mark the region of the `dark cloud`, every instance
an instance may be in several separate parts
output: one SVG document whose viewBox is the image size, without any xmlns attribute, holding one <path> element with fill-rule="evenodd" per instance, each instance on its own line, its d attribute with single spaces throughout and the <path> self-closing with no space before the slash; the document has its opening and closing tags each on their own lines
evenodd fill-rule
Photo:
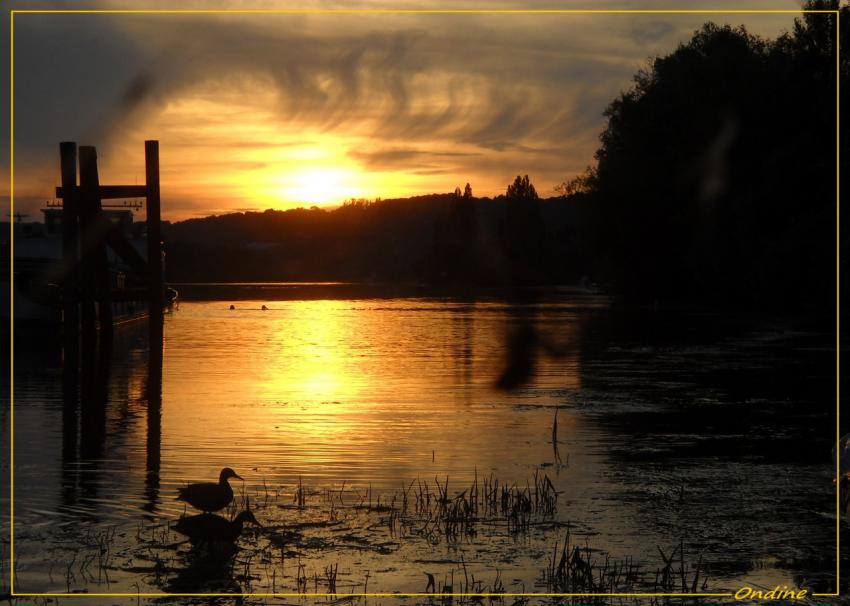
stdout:
<svg viewBox="0 0 850 606">
<path fill-rule="evenodd" d="M 100 141 L 115 128 L 115 121 L 140 105 L 143 97 L 148 96 L 152 85 L 151 77 L 146 74 L 143 55 L 136 41 L 127 39 L 100 15 L 75 15 L 57 20 L 51 15 L 18 15 L 16 19 L 15 54 L 15 145 L 23 160 L 52 148 L 61 140 Z"/>
<path fill-rule="evenodd" d="M 430 176 L 452 174 L 456 173 L 445 166 L 431 166 L 429 167 L 421 167 L 415 168 L 409 171 L 410 173 L 415 175 Z"/>
<path fill-rule="evenodd" d="M 640 44 L 649 44 L 669 37 L 676 30 L 675 25 L 668 21 L 656 20 L 649 20 L 641 24 L 635 23 L 629 29 L 629 34 L 636 43 Z"/>
</svg>

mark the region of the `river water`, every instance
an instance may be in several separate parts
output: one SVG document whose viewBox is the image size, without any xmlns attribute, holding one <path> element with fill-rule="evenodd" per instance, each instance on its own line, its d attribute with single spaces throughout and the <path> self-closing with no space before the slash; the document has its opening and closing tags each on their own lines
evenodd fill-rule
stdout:
<svg viewBox="0 0 850 606">
<path fill-rule="evenodd" d="M 424 592 L 429 571 L 444 585 L 461 575 L 460 560 L 490 587 L 497 569 L 507 592 L 546 592 L 542 573 L 567 524 L 576 540 L 604 558 L 630 559 L 652 570 L 680 545 L 692 570 L 700 560 L 700 587 L 709 592 L 734 591 L 742 586 L 800 586 L 832 592 L 835 581 L 835 504 L 831 448 L 835 434 L 835 335 L 804 329 L 787 320 L 657 311 L 626 315 L 613 311 L 601 295 L 564 291 L 515 302 L 478 297 L 275 299 L 273 288 L 267 298 L 183 302 L 165 318 L 161 384 L 151 372 L 145 323 L 119 328 L 113 349 L 100 355 L 77 390 L 64 389 L 60 351 L 47 341 L 17 346 L 14 375 L 14 550 L 17 592 L 157 593 L 163 591 L 296 591 L 299 574 L 319 576 L 330 565 L 338 564 L 341 592 Z M 389 501 L 412 483 L 448 482 L 450 496 L 485 476 L 522 487 L 536 474 L 548 476 L 558 493 L 557 514 L 527 532 L 483 531 L 454 542 L 394 532 L 379 540 L 380 508 L 344 509 L 356 503 Z M 174 496 L 186 482 L 215 480 L 226 465 L 245 478 L 231 482 L 238 495 L 249 495 L 263 528 L 245 533 L 250 545 L 259 549 L 258 570 L 217 585 L 181 583 L 180 571 L 192 566 L 170 525 L 188 511 Z M 512 390 L 495 387 L 507 368 L 520 379 Z M 328 491 L 339 491 L 342 514 L 326 511 Z M 305 508 L 294 507 L 300 485 L 310 497 Z M 4 405 L 1 431 L 8 444 L 10 420 Z M 8 577 L 8 540 L 3 542 L 3 584 Z M 329 524 L 311 536 L 305 529 L 317 519 Z M 336 518 L 345 519 L 346 533 L 333 534 Z M 307 591 L 327 590 L 314 578 Z"/>
</svg>

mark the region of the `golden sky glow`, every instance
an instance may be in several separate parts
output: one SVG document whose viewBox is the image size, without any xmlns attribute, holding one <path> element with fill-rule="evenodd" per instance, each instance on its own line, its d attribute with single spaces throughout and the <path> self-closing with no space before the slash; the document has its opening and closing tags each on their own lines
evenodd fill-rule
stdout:
<svg viewBox="0 0 850 606">
<path fill-rule="evenodd" d="M 194 189 L 206 189 L 214 193 L 209 200 L 211 209 L 226 209 L 232 200 L 242 200 L 244 207 L 257 209 L 336 204 L 346 199 L 387 195 L 403 195 L 416 185 L 400 175 L 365 171 L 348 156 L 348 151 L 360 144 L 357 140 L 301 128 L 283 128 L 267 108 L 277 102 L 275 91 L 254 86 L 250 98 L 246 95 L 214 101 L 199 96 L 179 99 L 172 103 L 149 125 L 150 129 L 174 140 L 177 147 L 185 150 L 163 168 L 165 176 L 186 183 L 186 196 Z M 188 177 L 200 155 L 210 169 L 198 175 L 200 182 Z"/>
<path fill-rule="evenodd" d="M 18 14 L 15 25 L 15 144 L 16 210 L 35 215 L 58 181 L 58 142 L 65 140 L 97 145 L 103 184 L 142 183 L 144 139 L 160 140 L 164 217 L 171 220 L 242 210 L 337 205 L 350 198 L 389 198 L 450 191 L 469 182 L 478 197 L 501 194 L 516 174 L 529 174 L 542 196 L 592 163 L 607 104 L 629 86 L 633 74 L 653 56 L 670 52 L 705 21 L 746 25 L 752 31 L 770 37 L 793 25 L 793 15 L 577 15 L 413 14 L 351 15 L 90 15 Z"/>
</svg>

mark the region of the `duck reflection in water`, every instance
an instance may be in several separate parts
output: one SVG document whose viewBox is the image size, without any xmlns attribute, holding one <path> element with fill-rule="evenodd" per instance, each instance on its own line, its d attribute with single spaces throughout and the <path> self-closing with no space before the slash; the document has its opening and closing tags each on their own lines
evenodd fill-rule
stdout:
<svg viewBox="0 0 850 606">
<path fill-rule="evenodd" d="M 214 543 L 233 543 L 237 541 L 243 529 L 244 524 L 248 522 L 257 526 L 261 526 L 251 511 L 245 510 L 238 514 L 235 519 L 229 521 L 217 514 L 205 513 L 182 518 L 174 525 L 174 530 L 188 537 L 193 544 Z"/>
<path fill-rule="evenodd" d="M 191 550 L 185 554 L 186 566 L 178 570 L 176 575 L 169 580 L 166 590 L 170 592 L 185 593 L 205 592 L 222 593 L 240 593 L 239 576 L 234 577 L 234 567 L 235 557 L 239 550 L 237 543 L 246 522 L 262 527 L 250 510 L 244 510 L 231 521 L 215 514 L 205 513 L 181 518 L 173 527 L 175 531 L 187 537 L 192 545 Z"/>
<path fill-rule="evenodd" d="M 235 576 L 235 556 L 240 549 L 235 543 L 223 542 L 213 543 L 193 544 L 192 549 L 183 554 L 181 559 L 185 557 L 185 566 L 172 568 L 170 574 L 160 577 L 162 589 L 170 593 L 242 593 L 242 588 Z"/>
</svg>

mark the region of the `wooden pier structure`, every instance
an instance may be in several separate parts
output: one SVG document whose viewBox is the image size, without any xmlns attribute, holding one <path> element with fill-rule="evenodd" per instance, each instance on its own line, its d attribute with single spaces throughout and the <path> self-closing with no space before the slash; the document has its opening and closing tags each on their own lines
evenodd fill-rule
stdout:
<svg viewBox="0 0 850 606">
<path fill-rule="evenodd" d="M 66 354 L 71 355 L 81 346 L 84 351 L 94 346 L 99 331 L 101 340 L 111 340 L 114 321 L 112 303 L 117 300 L 146 300 L 153 344 L 158 331 L 160 342 L 163 318 L 164 288 L 161 249 L 159 154 L 158 140 L 145 141 L 146 181 L 144 185 L 100 185 L 96 148 L 91 146 L 78 146 L 75 142 L 60 142 L 61 186 L 56 188 L 56 196 L 62 199 L 62 258 L 64 279 L 62 286 L 62 328 Z M 147 259 L 143 258 L 105 214 L 103 201 L 117 198 L 142 198 L 146 201 Z M 145 284 L 143 289 L 115 290 L 110 282 L 107 247 L 120 257 Z M 79 162 L 79 183 L 76 181 Z"/>
<path fill-rule="evenodd" d="M 108 436 L 107 420 L 114 333 L 113 301 L 147 301 L 148 323 L 148 357 L 144 397 L 147 403 L 146 477 L 145 481 L 146 511 L 156 511 L 160 488 L 164 290 L 161 237 L 159 154 L 158 140 L 145 141 L 145 185 L 100 185 L 96 148 L 69 142 L 60 142 L 61 186 L 56 188 L 56 196 L 62 199 L 62 282 L 61 287 L 63 360 L 63 469 L 76 470 L 80 460 L 98 459 L 101 455 Z M 118 207 L 102 201 L 123 198 L 144 198 L 146 210 L 146 260 L 106 214 L 103 208 Z M 142 288 L 116 288 L 111 282 L 107 248 L 111 249 L 136 275 Z M 62 477 L 68 492 L 63 497 L 68 504 L 75 504 L 76 484 L 84 484 L 84 478 Z"/>
</svg>

